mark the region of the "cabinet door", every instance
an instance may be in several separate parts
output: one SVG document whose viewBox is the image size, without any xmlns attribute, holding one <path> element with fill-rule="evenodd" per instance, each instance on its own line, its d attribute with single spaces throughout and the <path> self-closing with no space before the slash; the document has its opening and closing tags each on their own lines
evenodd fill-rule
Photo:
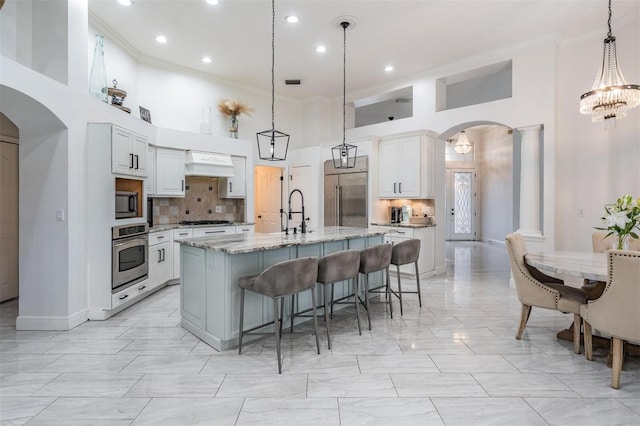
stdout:
<svg viewBox="0 0 640 426">
<path fill-rule="evenodd" d="M 112 147 L 112 172 L 117 173 L 131 175 L 133 171 L 135 163 L 133 153 L 131 150 L 131 143 L 132 133 L 116 126 L 112 126 L 112 131 L 111 139 Z"/>
<path fill-rule="evenodd" d="M 160 196 L 185 197 L 185 155 L 184 151 L 170 149 L 158 148 L 156 152 L 156 195 Z"/>
<path fill-rule="evenodd" d="M 420 180 L 421 172 L 421 148 L 419 136 L 403 138 L 398 140 L 398 198 L 418 198 L 421 194 Z"/>
<path fill-rule="evenodd" d="M 147 177 L 147 165 L 146 161 L 147 157 L 147 150 L 148 142 L 146 138 L 140 135 L 132 134 L 131 143 L 131 151 L 133 155 L 134 163 L 133 171 L 136 176 Z"/>
<path fill-rule="evenodd" d="M 147 196 L 151 196 L 155 195 L 156 191 L 156 184 L 155 173 L 156 167 L 155 163 L 156 147 L 149 145 L 147 151 L 147 170 L 148 172 L 147 177 L 145 180 L 145 191 Z"/>
<path fill-rule="evenodd" d="M 234 168 L 234 177 L 224 178 L 219 179 L 219 194 L 221 198 L 244 198 L 246 194 L 246 180 L 245 176 L 246 168 L 246 159 L 243 157 L 238 157 L 232 156 L 231 158 Z"/>
<path fill-rule="evenodd" d="M 173 248 L 173 273 L 172 278 L 175 279 L 180 278 L 180 248 L 181 244 L 177 243 L 174 243 Z M 173 229 L 173 240 L 176 240 L 184 238 L 190 238 L 192 235 L 192 229 L 191 228 L 187 229 Z"/>
<path fill-rule="evenodd" d="M 149 288 L 151 289 L 163 284 L 167 281 L 172 278 L 173 259 L 172 252 L 172 244 L 171 240 L 166 242 L 149 247 Z"/>
<path fill-rule="evenodd" d="M 378 174 L 379 178 L 378 183 L 378 196 L 381 198 L 399 198 L 398 189 L 398 183 L 397 179 L 398 173 L 398 145 L 397 140 L 388 140 L 379 142 L 379 157 Z"/>
</svg>

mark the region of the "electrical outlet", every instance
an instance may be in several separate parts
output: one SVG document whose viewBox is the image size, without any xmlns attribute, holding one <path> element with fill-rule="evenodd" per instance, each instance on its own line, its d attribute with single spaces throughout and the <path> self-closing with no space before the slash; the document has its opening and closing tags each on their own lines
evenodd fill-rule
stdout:
<svg viewBox="0 0 640 426">
<path fill-rule="evenodd" d="M 584 209 L 580 208 L 577 211 L 577 216 L 580 217 L 584 217 Z"/>
<path fill-rule="evenodd" d="M 221 213 L 222 211 L 222 206 L 216 206 L 215 208 L 215 212 L 217 213 Z"/>
</svg>

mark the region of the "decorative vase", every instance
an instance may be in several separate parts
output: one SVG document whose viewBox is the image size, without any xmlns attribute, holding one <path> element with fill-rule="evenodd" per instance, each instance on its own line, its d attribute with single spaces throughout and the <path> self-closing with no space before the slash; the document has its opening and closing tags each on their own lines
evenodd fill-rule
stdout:
<svg viewBox="0 0 640 426">
<path fill-rule="evenodd" d="M 231 114 L 230 117 L 229 133 L 229 137 L 237 139 L 238 135 L 238 121 L 235 114 Z"/>
<path fill-rule="evenodd" d="M 89 80 L 89 91 L 90 95 L 106 103 L 108 102 L 107 76 L 104 58 L 104 37 L 99 34 L 95 34 L 96 41 L 92 66 L 91 68 Z"/>
<path fill-rule="evenodd" d="M 628 250 L 629 248 L 628 240 L 629 234 L 624 234 L 626 235 L 619 235 L 617 236 L 617 240 L 613 242 L 612 247 L 612 249 L 617 250 Z"/>
</svg>

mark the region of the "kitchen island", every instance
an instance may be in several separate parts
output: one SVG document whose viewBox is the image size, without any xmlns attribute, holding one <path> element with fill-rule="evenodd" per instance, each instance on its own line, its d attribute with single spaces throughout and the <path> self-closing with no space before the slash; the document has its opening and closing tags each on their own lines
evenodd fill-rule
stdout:
<svg viewBox="0 0 640 426">
<path fill-rule="evenodd" d="M 237 345 L 240 300 L 240 291 L 236 284 L 239 277 L 257 274 L 276 263 L 300 257 L 314 256 L 319 258 L 338 251 L 348 249 L 361 249 L 383 243 L 384 231 L 364 228 L 338 227 L 327 227 L 305 234 L 265 234 L 255 233 L 184 239 L 178 241 L 181 245 L 181 308 L 182 326 L 209 345 L 218 350 L 224 350 Z M 245 312 L 244 316 L 245 330 L 273 321 L 273 308 L 270 300 L 248 291 L 245 295 Z M 296 306 L 297 312 L 311 308 L 311 297 L 308 293 L 299 295 Z M 336 283 L 334 298 L 339 299 L 350 294 L 350 287 L 347 282 Z M 381 272 L 370 275 L 370 289 L 382 285 Z M 285 301 L 285 316 L 291 311 L 288 297 Z M 321 301 L 321 289 L 317 289 L 317 297 Z M 303 317 L 295 321 L 304 321 Z"/>
</svg>

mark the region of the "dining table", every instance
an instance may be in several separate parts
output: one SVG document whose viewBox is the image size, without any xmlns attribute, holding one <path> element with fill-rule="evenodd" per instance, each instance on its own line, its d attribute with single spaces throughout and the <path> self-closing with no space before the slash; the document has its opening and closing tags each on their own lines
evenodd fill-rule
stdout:
<svg viewBox="0 0 640 426">
<path fill-rule="evenodd" d="M 599 281 L 606 282 L 608 278 L 608 254 L 604 252 L 560 251 L 545 251 L 525 254 L 525 262 L 529 265 L 548 275 L 565 280 L 565 284 L 578 287 L 592 281 Z M 567 329 L 562 330 L 557 333 L 557 339 L 573 341 L 573 324 Z M 610 338 L 593 335 L 593 346 L 610 347 Z M 640 356 L 640 346 L 629 344 L 625 346 L 625 351 Z M 575 280 L 566 279 L 569 277 Z"/>
</svg>

